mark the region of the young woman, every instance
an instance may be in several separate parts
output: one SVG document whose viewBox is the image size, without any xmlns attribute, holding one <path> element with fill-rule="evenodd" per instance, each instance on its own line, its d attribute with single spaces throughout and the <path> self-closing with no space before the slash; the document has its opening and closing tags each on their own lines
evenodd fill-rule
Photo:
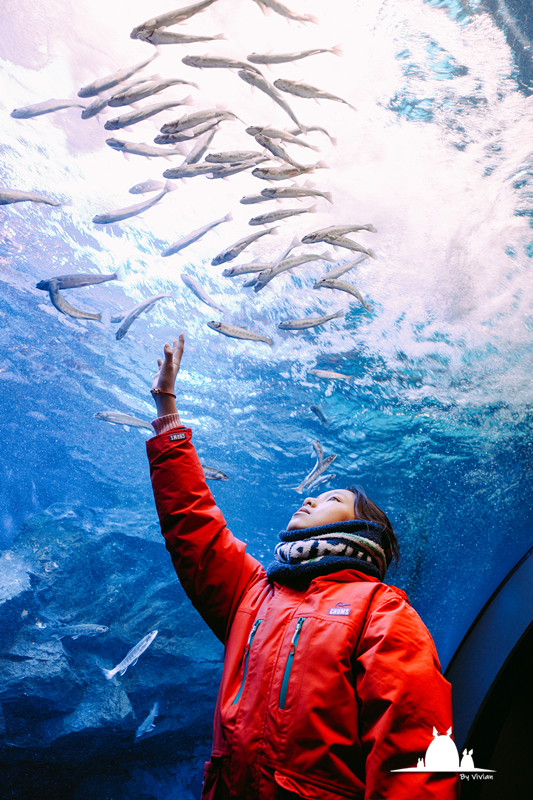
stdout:
<svg viewBox="0 0 533 800">
<path fill-rule="evenodd" d="M 184 349 L 184 334 L 171 347 L 166 343 L 152 391 L 157 407 L 156 434 L 147 444 L 152 483 L 163 536 L 183 588 L 212 631 L 225 644 L 225 661 L 215 714 L 213 747 L 210 761 L 206 763 L 202 800 L 263 800 L 307 798 L 311 800 L 455 799 L 458 775 L 452 773 L 392 771 L 415 767 L 431 743 L 434 728 L 442 735 L 452 727 L 450 687 L 441 674 L 434 643 L 403 591 L 382 583 L 396 543 L 388 518 L 354 486 L 307 498 L 291 518 L 267 570 L 246 552 L 246 546 L 232 535 L 206 484 L 201 466 L 191 441 L 191 431 L 182 426 L 176 407 L 174 386 Z"/>
</svg>

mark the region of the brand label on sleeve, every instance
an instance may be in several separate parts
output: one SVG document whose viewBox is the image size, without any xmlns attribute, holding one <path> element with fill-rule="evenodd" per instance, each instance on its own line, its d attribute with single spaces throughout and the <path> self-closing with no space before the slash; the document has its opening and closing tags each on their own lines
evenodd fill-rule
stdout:
<svg viewBox="0 0 533 800">
<path fill-rule="evenodd" d="M 169 434 L 169 441 L 173 441 L 182 440 L 186 438 L 186 433 L 182 432 L 178 433 Z"/>
</svg>

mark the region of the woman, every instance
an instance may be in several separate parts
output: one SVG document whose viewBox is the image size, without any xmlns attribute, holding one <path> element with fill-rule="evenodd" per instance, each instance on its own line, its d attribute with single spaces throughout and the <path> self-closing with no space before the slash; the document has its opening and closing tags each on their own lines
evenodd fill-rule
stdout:
<svg viewBox="0 0 533 800">
<path fill-rule="evenodd" d="M 224 668 L 216 706 L 212 757 L 206 764 L 202 800 L 268 800 L 303 797 L 309 800 L 437 798 L 447 800 L 456 797 L 457 777 L 454 773 L 391 772 L 416 766 L 431 741 L 434 727 L 442 735 L 452 727 L 450 685 L 442 678 L 435 648 L 428 632 L 402 591 L 382 582 L 396 543 L 387 517 L 354 487 L 308 498 L 293 515 L 276 548 L 274 561 L 266 570 L 230 532 L 205 483 L 202 468 L 190 440 L 191 431 L 182 427 L 176 408 L 174 386 L 184 349 L 183 333 L 172 347 L 166 343 L 152 390 L 159 417 L 153 422 L 157 435 L 147 442 L 153 489 L 163 535 L 182 586 L 195 607 L 225 647 Z"/>
</svg>

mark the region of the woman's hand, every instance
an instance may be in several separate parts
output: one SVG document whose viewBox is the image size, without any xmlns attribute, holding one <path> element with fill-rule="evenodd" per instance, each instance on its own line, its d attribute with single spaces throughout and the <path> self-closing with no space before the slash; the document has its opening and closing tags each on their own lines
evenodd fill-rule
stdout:
<svg viewBox="0 0 533 800">
<path fill-rule="evenodd" d="M 174 340 L 172 348 L 167 342 L 164 346 L 164 360 L 158 358 L 157 362 L 159 369 L 154 377 L 152 385 L 152 391 L 157 389 L 161 390 L 161 394 L 155 394 L 154 398 L 159 416 L 164 416 L 177 413 L 175 398 L 171 395 L 175 394 L 175 380 L 180 368 L 180 364 L 184 349 L 184 334 L 180 333 L 179 340 Z"/>
</svg>

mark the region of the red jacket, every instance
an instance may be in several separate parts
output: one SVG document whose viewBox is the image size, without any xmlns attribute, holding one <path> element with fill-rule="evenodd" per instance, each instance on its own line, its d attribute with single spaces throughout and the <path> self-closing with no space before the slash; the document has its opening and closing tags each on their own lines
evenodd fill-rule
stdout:
<svg viewBox="0 0 533 800">
<path fill-rule="evenodd" d="M 395 769 L 415 767 L 432 740 L 433 726 L 443 735 L 452 725 L 450 686 L 442 676 L 433 640 L 403 592 L 350 568 L 312 580 L 308 589 L 300 591 L 269 582 L 262 564 L 246 553 L 246 545 L 232 535 L 207 486 L 188 429 L 181 428 L 151 438 L 147 443 L 153 489 L 163 535 L 182 586 L 196 609 L 225 647 L 225 661 L 215 714 L 212 756 L 206 767 L 202 800 L 272 800 L 295 795 L 313 800 L 340 800 L 344 798 L 411 800 L 430 798 L 449 800 L 456 798 L 457 776 L 452 773 L 390 773 Z"/>
</svg>

